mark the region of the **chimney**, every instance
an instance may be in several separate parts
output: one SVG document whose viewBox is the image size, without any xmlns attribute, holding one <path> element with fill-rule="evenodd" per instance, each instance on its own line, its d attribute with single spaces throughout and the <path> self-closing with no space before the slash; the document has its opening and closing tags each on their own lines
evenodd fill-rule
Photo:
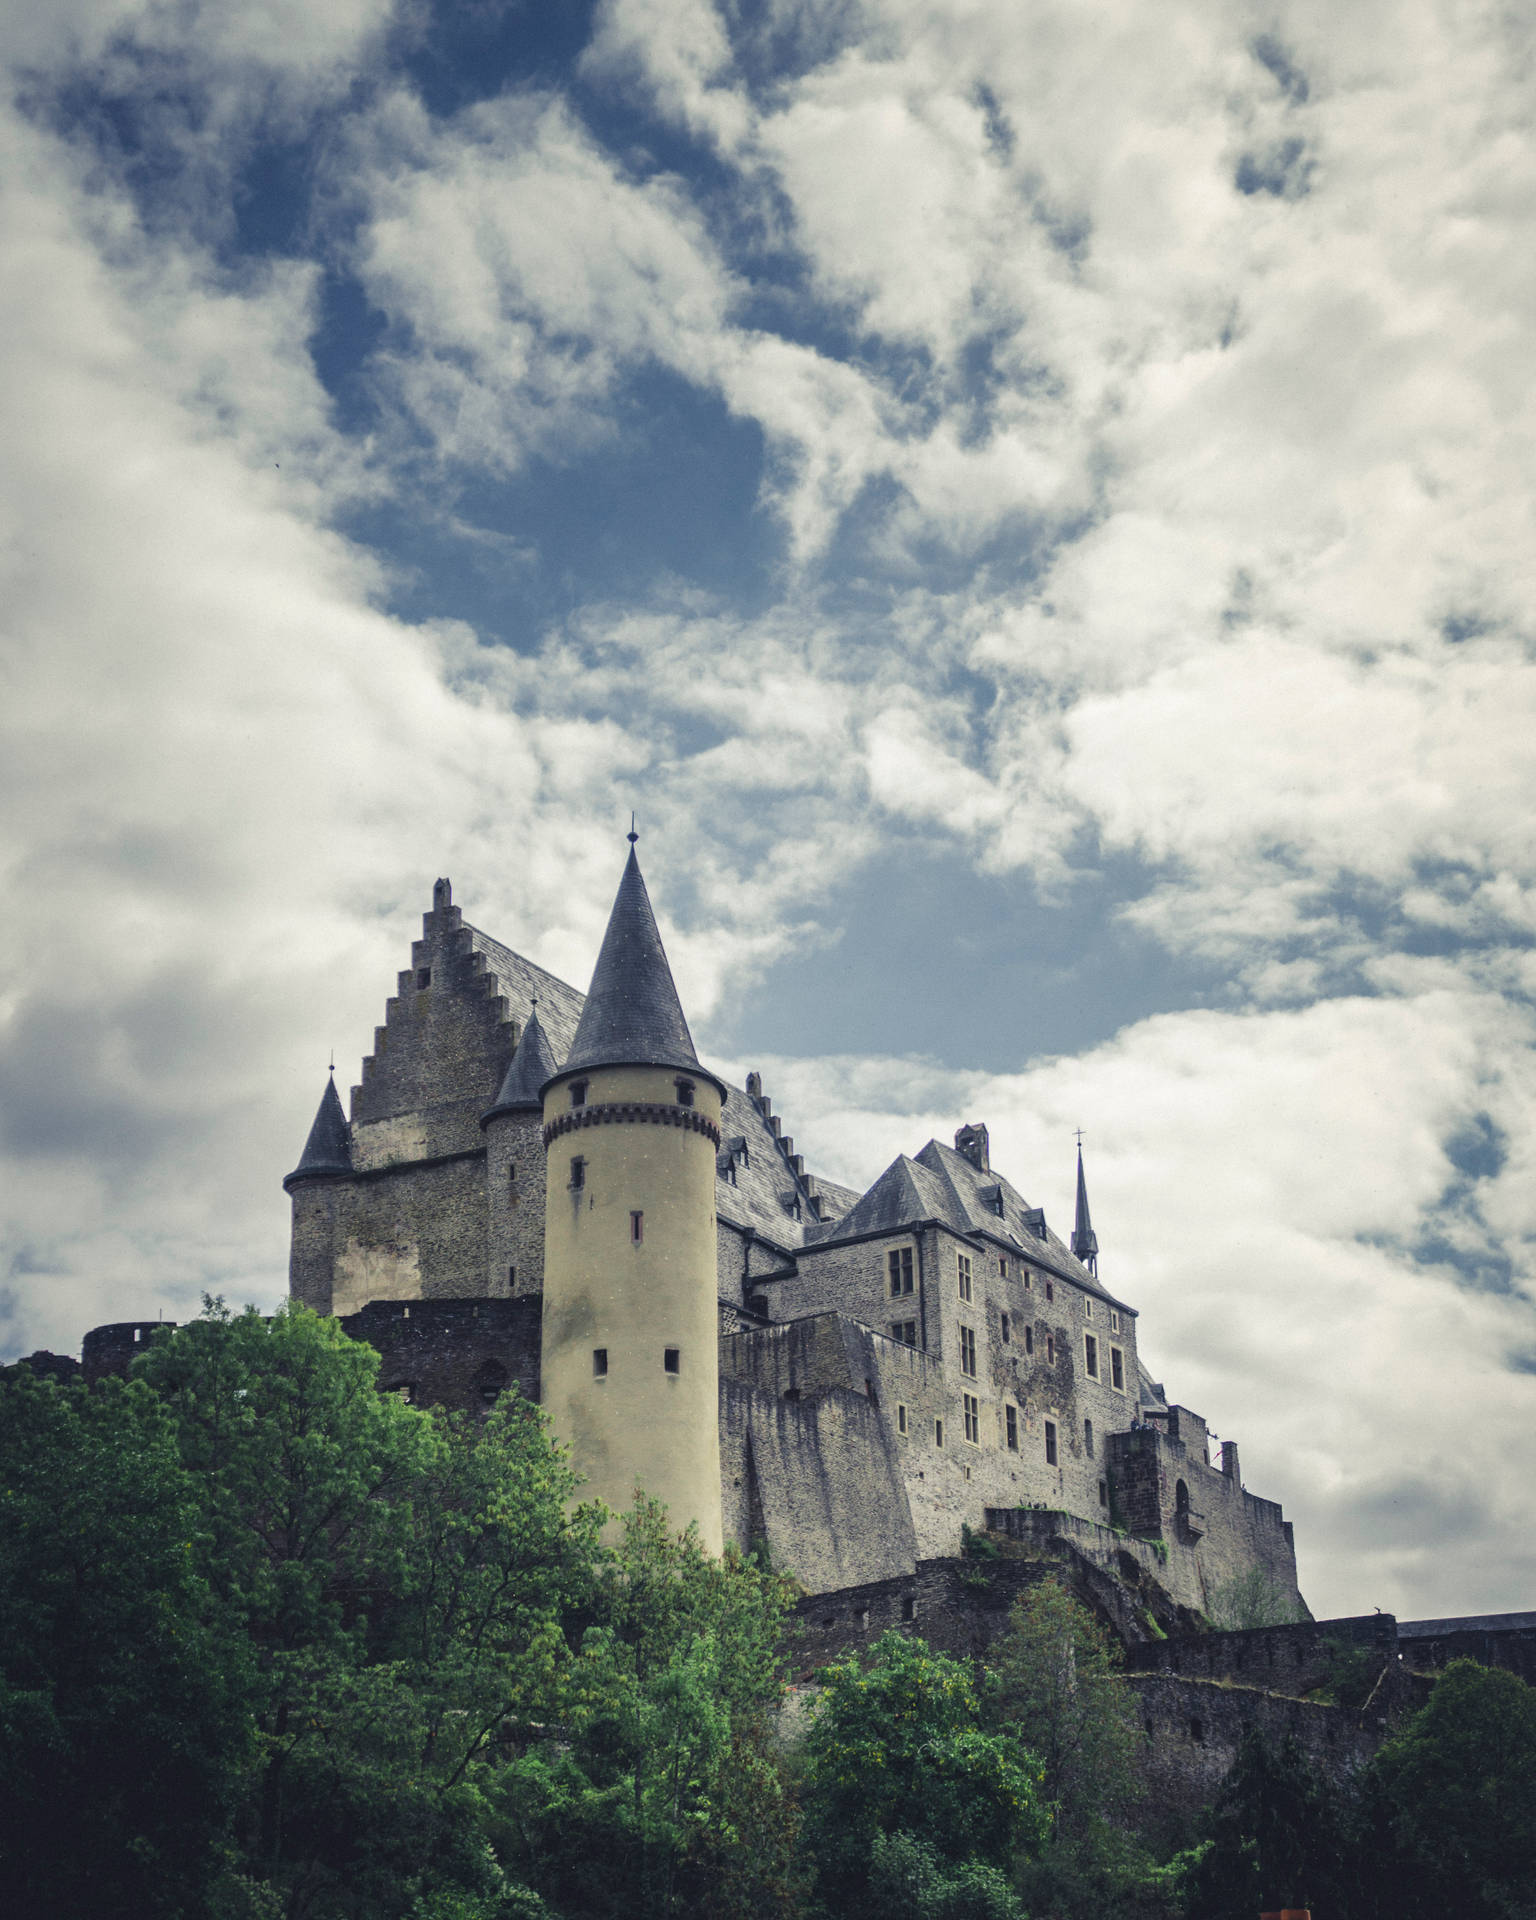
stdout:
<svg viewBox="0 0 1536 1920">
<path fill-rule="evenodd" d="M 984 1123 L 962 1125 L 955 1135 L 955 1149 L 979 1171 L 984 1173 L 990 1171 L 988 1129 Z"/>
</svg>

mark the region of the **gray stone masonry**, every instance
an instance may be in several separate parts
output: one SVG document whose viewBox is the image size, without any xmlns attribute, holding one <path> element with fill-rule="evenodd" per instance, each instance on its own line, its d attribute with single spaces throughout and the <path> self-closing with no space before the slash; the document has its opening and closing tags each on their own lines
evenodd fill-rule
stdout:
<svg viewBox="0 0 1536 1920">
<path fill-rule="evenodd" d="M 484 1412 L 514 1383 L 530 1402 L 539 1399 L 540 1299 L 377 1301 L 339 1323 L 350 1338 L 367 1341 L 381 1354 L 379 1384 L 381 1391 L 398 1393 L 415 1405 L 438 1405 L 461 1411 Z"/>
<path fill-rule="evenodd" d="M 486 1261 L 485 1294 L 539 1294 L 543 1288 L 546 1158 L 542 1137 L 542 1116 L 536 1109 L 498 1114 L 484 1125 L 486 1222 L 485 1231 Z"/>
<path fill-rule="evenodd" d="M 1259 1569 L 1271 1585 L 1275 1603 L 1306 1614 L 1297 1583 L 1292 1528 L 1277 1504 L 1254 1496 L 1240 1485 L 1236 1447 L 1222 1450 L 1227 1472 L 1208 1464 L 1206 1423 L 1187 1409 L 1173 1407 L 1164 1421 L 1110 1436 L 1109 1457 L 1114 1522 L 1136 1535 L 1164 1540 L 1168 1553 L 1166 1583 L 1180 1601 L 1207 1612 L 1228 1584 Z"/>
<path fill-rule="evenodd" d="M 1136 1671 L 1168 1673 L 1206 1680 L 1230 1681 L 1299 1696 L 1323 1687 L 1336 1649 L 1364 1648 L 1386 1668 L 1398 1664 L 1398 1630 L 1393 1615 L 1374 1614 L 1218 1633 L 1188 1633 L 1130 1648 L 1126 1664 Z"/>
<path fill-rule="evenodd" d="M 726 1536 L 745 1549 L 761 1538 L 776 1568 L 791 1574 L 812 1592 L 910 1573 L 915 1565 L 915 1543 L 896 1462 L 883 1424 L 867 1396 L 834 1387 L 809 1400 L 793 1402 L 727 1377 L 720 1385 L 723 1504 Z"/>
</svg>

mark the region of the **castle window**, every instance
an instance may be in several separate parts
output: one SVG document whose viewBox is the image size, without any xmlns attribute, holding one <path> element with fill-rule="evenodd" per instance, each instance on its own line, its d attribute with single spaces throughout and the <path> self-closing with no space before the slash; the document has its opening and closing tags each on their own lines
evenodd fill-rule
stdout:
<svg viewBox="0 0 1536 1920">
<path fill-rule="evenodd" d="M 1190 1738 L 1193 1744 L 1204 1745 L 1204 1728 L 1202 1720 L 1198 1718 L 1191 1718 L 1190 1723 Z"/>
<path fill-rule="evenodd" d="M 1091 1419 L 1084 1419 L 1084 1439 L 1085 1451 L 1089 1457 L 1093 1457 L 1095 1448 L 1093 1423 Z"/>
<path fill-rule="evenodd" d="M 999 1255 L 998 1266 L 999 1278 L 1007 1279 L 1007 1258 Z"/>
<path fill-rule="evenodd" d="M 934 1422 L 935 1432 L 935 1446 L 942 1449 L 944 1443 L 944 1425 L 942 1417 L 936 1417 Z"/>
<path fill-rule="evenodd" d="M 908 1410 L 905 1404 L 898 1403 L 897 1410 L 897 1423 L 899 1435 L 908 1435 Z"/>
<path fill-rule="evenodd" d="M 418 969 L 416 976 L 416 984 L 417 990 L 424 990 L 431 986 L 431 968 Z"/>
<path fill-rule="evenodd" d="M 1007 1448 L 1012 1451 L 1019 1451 L 1018 1417 L 1016 1408 L 1012 1404 L 1005 1406 L 1005 1434 Z"/>
<path fill-rule="evenodd" d="M 384 1390 L 406 1404 L 415 1404 L 416 1390 L 414 1385 L 410 1383 L 399 1383 Z"/>
<path fill-rule="evenodd" d="M 1084 1354 L 1085 1370 L 1089 1378 L 1099 1379 L 1098 1348 L 1096 1338 L 1091 1334 L 1084 1334 Z"/>
<path fill-rule="evenodd" d="M 507 1283 L 510 1290 L 515 1288 L 516 1278 L 516 1269 L 515 1264 L 508 1266 L 507 1275 Z"/>
<path fill-rule="evenodd" d="M 915 1597 L 905 1596 L 902 1603 L 902 1617 L 904 1622 L 910 1622 L 915 1619 L 916 1611 Z"/>
<path fill-rule="evenodd" d="M 630 1211 L 630 1232 L 631 1244 L 639 1246 L 643 1241 L 643 1229 L 644 1216 L 642 1211 Z"/>
<path fill-rule="evenodd" d="M 1085 1295 L 1083 1300 L 1084 1314 L 1085 1319 L 1092 1320 L 1094 1316 L 1094 1303 L 1091 1297 Z"/>
<path fill-rule="evenodd" d="M 895 1297 L 913 1293 L 913 1253 L 911 1248 L 902 1248 L 889 1251 L 887 1258 L 890 1296 Z"/>
<path fill-rule="evenodd" d="M 586 1160 L 581 1156 L 576 1156 L 571 1159 L 569 1184 L 572 1191 L 584 1189 L 585 1181 Z"/>
<path fill-rule="evenodd" d="M 1034 1334 L 1032 1326 L 1026 1323 L 1024 1330 L 1025 1349 L 1027 1355 L 1032 1355 L 1034 1351 Z"/>
<path fill-rule="evenodd" d="M 589 1083 L 584 1079 L 571 1082 L 570 1089 L 570 1105 L 572 1109 L 584 1107 L 586 1103 Z"/>
<path fill-rule="evenodd" d="M 1044 1423 L 1045 1452 L 1047 1464 L 1053 1466 L 1058 1465 L 1057 1424 L 1047 1419 Z"/>
<path fill-rule="evenodd" d="M 1098 1493 L 1099 1505 L 1108 1507 L 1108 1492 L 1106 1479 L 1101 1478 L 1098 1483 Z"/>
<path fill-rule="evenodd" d="M 972 1261 L 969 1255 L 961 1253 L 957 1255 L 958 1267 L 958 1289 L 960 1299 L 968 1303 L 973 1300 Z"/>
<path fill-rule="evenodd" d="M 608 1373 L 608 1350 L 604 1348 L 595 1348 L 592 1353 L 593 1369 L 593 1375 L 597 1378 L 606 1378 Z"/>
<path fill-rule="evenodd" d="M 962 1373 L 974 1378 L 977 1372 L 975 1332 L 970 1328 L 963 1325 L 960 1329 L 960 1365 Z"/>
<path fill-rule="evenodd" d="M 1056 1356 L 1054 1334 L 1046 1333 L 1046 1355 L 1048 1364 L 1054 1365 Z"/>
<path fill-rule="evenodd" d="M 1118 1334 L 1121 1330 L 1119 1311 L 1111 1309 L 1109 1313 L 1109 1325 L 1111 1334 Z"/>
<path fill-rule="evenodd" d="M 487 1405 L 493 1405 L 508 1385 L 510 1376 L 501 1364 L 493 1360 L 485 1363 L 478 1371 L 475 1381 L 476 1390 L 480 1399 Z"/>
<path fill-rule="evenodd" d="M 665 1372 L 672 1375 L 680 1374 L 680 1349 L 673 1347 L 668 1347 L 664 1349 L 663 1363 Z"/>
<path fill-rule="evenodd" d="M 688 1079 L 679 1078 L 675 1083 L 676 1089 L 677 1104 L 684 1107 L 693 1107 L 695 1102 L 695 1083 Z"/>
<path fill-rule="evenodd" d="M 1010 1316 L 1005 1312 L 1000 1315 L 1001 1339 L 1004 1344 L 1010 1344 Z"/>
<path fill-rule="evenodd" d="M 1112 1347 L 1110 1351 L 1111 1371 L 1111 1384 L 1116 1391 L 1125 1392 L 1125 1376 L 1123 1356 L 1121 1349 Z"/>
<path fill-rule="evenodd" d="M 1054 1301 L 1054 1282 L 1049 1278 L 1045 1278 L 1045 1296 L 1048 1303 Z"/>
<path fill-rule="evenodd" d="M 518 1203 L 517 1172 L 515 1164 L 508 1164 L 508 1206 L 515 1209 Z"/>
<path fill-rule="evenodd" d="M 969 1443 L 979 1446 L 980 1440 L 979 1399 L 970 1393 L 962 1395 L 964 1439 Z"/>
<path fill-rule="evenodd" d="M 1033 1287 L 1033 1273 L 1026 1267 L 1022 1269 L 1022 1277 L 1023 1285 L 1026 1291 L 1032 1291 Z"/>
<path fill-rule="evenodd" d="M 914 1319 L 892 1324 L 891 1332 L 893 1338 L 900 1343 L 916 1348 L 918 1324 Z"/>
</svg>

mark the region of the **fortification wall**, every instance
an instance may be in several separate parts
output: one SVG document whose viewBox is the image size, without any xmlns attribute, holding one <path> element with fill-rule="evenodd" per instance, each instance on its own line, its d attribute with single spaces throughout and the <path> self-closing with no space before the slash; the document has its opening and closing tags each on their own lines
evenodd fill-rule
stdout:
<svg viewBox="0 0 1536 1920">
<path fill-rule="evenodd" d="M 1307 1615 L 1297 1582 L 1292 1528 L 1278 1504 L 1250 1494 L 1240 1484 L 1237 1448 L 1223 1448 L 1223 1469 L 1210 1466 L 1205 1421 L 1185 1408 L 1171 1409 L 1167 1432 L 1148 1424 L 1109 1438 L 1110 1484 L 1113 1518 L 1135 1535 L 1163 1540 L 1168 1552 L 1163 1582 L 1181 1603 L 1208 1612 L 1230 1583 L 1256 1574 L 1269 1586 L 1271 1602 Z"/>
<path fill-rule="evenodd" d="M 109 1375 L 125 1376 L 132 1363 L 156 1335 L 174 1330 L 176 1322 L 133 1322 L 107 1324 L 88 1331 L 82 1340 L 81 1369 L 89 1385 Z"/>
<path fill-rule="evenodd" d="M 1304 1694 L 1324 1685 L 1337 1651 L 1363 1648 L 1384 1665 L 1397 1663 L 1398 1625 L 1390 1614 L 1375 1614 L 1215 1633 L 1193 1633 L 1135 1647 L 1128 1652 L 1127 1665 L 1136 1670 L 1252 1685 L 1289 1694 Z"/>
<path fill-rule="evenodd" d="M 1397 1623 L 1397 1647 L 1404 1664 L 1415 1671 L 1433 1674 L 1457 1658 L 1471 1659 L 1483 1665 L 1507 1670 L 1536 1686 L 1536 1613 L 1512 1614 L 1404 1622 Z"/>
<path fill-rule="evenodd" d="M 889 1578 L 912 1570 L 917 1549 L 899 1469 L 882 1423 L 867 1397 L 836 1387 L 811 1400 L 791 1402 L 728 1377 L 720 1381 L 722 1481 L 725 1535 L 746 1549 L 756 1536 L 765 1539 L 773 1564 L 815 1591 Z"/>
<path fill-rule="evenodd" d="M 350 1338 L 368 1341 L 380 1354 L 380 1390 L 398 1392 L 415 1404 L 483 1412 L 514 1382 L 528 1400 L 540 1398 L 540 1298 L 402 1302 L 376 1301 L 340 1321 Z"/>
</svg>

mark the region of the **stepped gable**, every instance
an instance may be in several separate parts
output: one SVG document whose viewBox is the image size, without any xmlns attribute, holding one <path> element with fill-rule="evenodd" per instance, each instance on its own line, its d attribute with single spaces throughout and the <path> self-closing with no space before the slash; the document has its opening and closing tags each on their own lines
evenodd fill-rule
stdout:
<svg viewBox="0 0 1536 1920">
<path fill-rule="evenodd" d="M 703 1074 L 682 1009 L 632 843 L 572 1045 L 562 1071 L 566 1073 L 609 1066 L 642 1065 L 678 1068 L 684 1072 Z"/>
<path fill-rule="evenodd" d="M 283 1181 L 285 1190 L 290 1190 L 295 1183 L 305 1179 L 350 1176 L 353 1170 L 350 1146 L 350 1129 L 332 1076 L 327 1083 L 298 1165 Z"/>
<path fill-rule="evenodd" d="M 569 1053 L 585 1001 L 581 992 L 479 929 L 466 923 L 473 951 L 482 954 L 502 996 L 506 999 L 516 1022 L 526 1022 L 536 1001 L 545 1033 L 557 1061 Z"/>
<path fill-rule="evenodd" d="M 721 1219 L 739 1228 L 748 1228 L 787 1253 L 814 1238 L 819 1221 L 845 1213 L 859 1198 L 855 1192 L 809 1173 L 763 1091 L 760 1074 L 749 1073 L 745 1091 L 727 1085 L 721 1123 L 722 1143 L 718 1158 L 717 1211 Z"/>
<path fill-rule="evenodd" d="M 535 1006 L 531 1011 L 520 1041 L 495 1100 L 482 1119 L 482 1126 L 498 1114 L 524 1110 L 542 1111 L 542 1089 L 558 1072 L 558 1065 Z"/>
<path fill-rule="evenodd" d="M 449 880 L 439 878 L 434 887 L 432 909 L 423 916 L 423 937 L 412 945 L 410 967 L 399 974 L 396 995 L 387 1002 L 385 1024 L 375 1030 L 374 1052 L 363 1061 L 362 1078 L 351 1094 L 353 1127 L 436 1109 L 458 1108 L 476 1116 L 494 1099 L 519 1037 L 512 1007 L 494 968 L 453 902 Z"/>
</svg>

